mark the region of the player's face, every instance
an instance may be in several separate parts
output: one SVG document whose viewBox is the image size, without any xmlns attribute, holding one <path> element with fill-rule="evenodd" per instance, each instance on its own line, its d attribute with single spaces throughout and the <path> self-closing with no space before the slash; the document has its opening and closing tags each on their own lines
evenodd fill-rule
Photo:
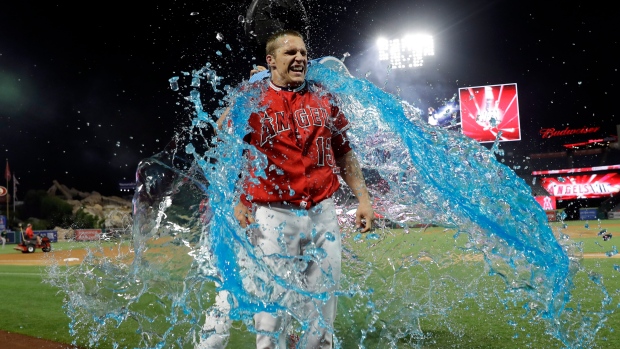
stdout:
<svg viewBox="0 0 620 349">
<path fill-rule="evenodd" d="M 278 39 L 279 44 L 273 55 L 267 55 L 267 62 L 271 70 L 272 81 L 275 85 L 282 86 L 298 86 L 302 84 L 305 78 L 307 67 L 307 53 L 304 41 L 299 37 L 290 35 L 286 35 Z"/>
</svg>

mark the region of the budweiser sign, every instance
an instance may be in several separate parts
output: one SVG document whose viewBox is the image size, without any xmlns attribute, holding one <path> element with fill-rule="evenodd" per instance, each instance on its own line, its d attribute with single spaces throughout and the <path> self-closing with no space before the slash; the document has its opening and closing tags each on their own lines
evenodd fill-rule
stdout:
<svg viewBox="0 0 620 349">
<path fill-rule="evenodd" d="M 565 136 L 583 134 L 589 134 L 597 132 L 600 130 L 600 127 L 593 127 L 571 128 L 567 127 L 559 130 L 555 128 L 544 128 L 540 130 L 541 138 L 549 138 L 561 136 Z"/>
</svg>

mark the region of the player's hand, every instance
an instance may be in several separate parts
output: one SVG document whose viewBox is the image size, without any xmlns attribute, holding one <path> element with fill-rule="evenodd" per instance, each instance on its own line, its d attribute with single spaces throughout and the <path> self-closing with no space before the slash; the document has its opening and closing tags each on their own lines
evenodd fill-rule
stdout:
<svg viewBox="0 0 620 349">
<path fill-rule="evenodd" d="M 252 214 L 251 213 L 250 209 L 241 202 L 239 202 L 234 209 L 234 215 L 237 220 L 238 220 L 241 227 L 245 228 L 249 225 L 255 222 L 255 220 Z"/>
<path fill-rule="evenodd" d="M 255 69 L 252 69 L 250 73 L 250 77 L 257 73 L 261 72 L 262 71 L 266 70 L 266 67 L 262 66 L 255 66 Z"/>
<path fill-rule="evenodd" d="M 365 233 L 371 230 L 374 218 L 374 211 L 370 202 L 361 202 L 358 207 L 356 211 L 356 228 L 361 229 L 360 232 Z"/>
</svg>

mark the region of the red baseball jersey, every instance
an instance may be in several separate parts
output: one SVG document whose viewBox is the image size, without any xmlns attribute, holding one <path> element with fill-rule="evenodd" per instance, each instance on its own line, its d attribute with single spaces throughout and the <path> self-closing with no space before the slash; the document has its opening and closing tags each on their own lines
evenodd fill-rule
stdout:
<svg viewBox="0 0 620 349">
<path fill-rule="evenodd" d="M 263 95 L 259 108 L 260 112 L 251 114 L 248 123 L 253 132 L 245 136 L 245 141 L 254 146 L 267 157 L 268 165 L 264 170 L 266 178 L 256 177 L 254 171 L 249 171 L 252 178 L 245 183 L 245 194 L 240 198 L 247 206 L 251 203 L 262 203 L 283 202 L 307 209 L 329 197 L 339 188 L 338 174 L 340 170 L 335 160 L 352 150 L 345 135 L 349 124 L 341 110 L 332 104 L 329 95 L 318 85 L 304 82 L 302 86 L 293 90 L 287 90 L 270 83 L 269 87 Z"/>
</svg>

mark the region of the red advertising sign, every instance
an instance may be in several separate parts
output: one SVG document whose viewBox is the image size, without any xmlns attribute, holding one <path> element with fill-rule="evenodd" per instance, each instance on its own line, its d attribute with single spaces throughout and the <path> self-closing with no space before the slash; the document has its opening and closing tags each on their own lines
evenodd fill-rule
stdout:
<svg viewBox="0 0 620 349">
<path fill-rule="evenodd" d="M 462 128 L 462 133 L 469 137 L 481 142 L 494 142 L 497 138 L 500 141 L 517 141 L 521 139 L 518 103 L 517 88 L 516 84 L 503 84 L 464 88 L 459 88 L 459 94 Z"/>
<path fill-rule="evenodd" d="M 73 232 L 75 232 L 75 237 L 76 241 L 95 241 L 100 239 L 101 229 L 77 229 Z"/>
<path fill-rule="evenodd" d="M 539 131 L 542 138 L 549 138 L 561 136 L 567 136 L 574 135 L 595 133 L 599 131 L 602 127 L 596 126 L 594 127 L 590 127 L 572 128 L 566 127 L 563 129 L 559 130 L 555 128 L 543 128 Z"/>
<path fill-rule="evenodd" d="M 594 174 L 574 176 L 554 177 L 541 178 L 541 185 L 553 196 L 564 199 L 600 198 L 615 195 L 620 192 L 620 173 L 608 173 L 604 174 Z"/>
<path fill-rule="evenodd" d="M 553 196 L 536 196 L 535 198 L 536 200 L 541 206 L 545 211 L 556 210 L 556 198 Z"/>
<path fill-rule="evenodd" d="M 581 168 L 574 168 L 566 169 L 554 170 L 532 171 L 532 175 L 540 175 L 561 174 L 572 174 L 586 172 L 608 171 L 615 170 L 620 170 L 620 165 L 607 165 L 605 166 L 600 166 Z"/>
</svg>

